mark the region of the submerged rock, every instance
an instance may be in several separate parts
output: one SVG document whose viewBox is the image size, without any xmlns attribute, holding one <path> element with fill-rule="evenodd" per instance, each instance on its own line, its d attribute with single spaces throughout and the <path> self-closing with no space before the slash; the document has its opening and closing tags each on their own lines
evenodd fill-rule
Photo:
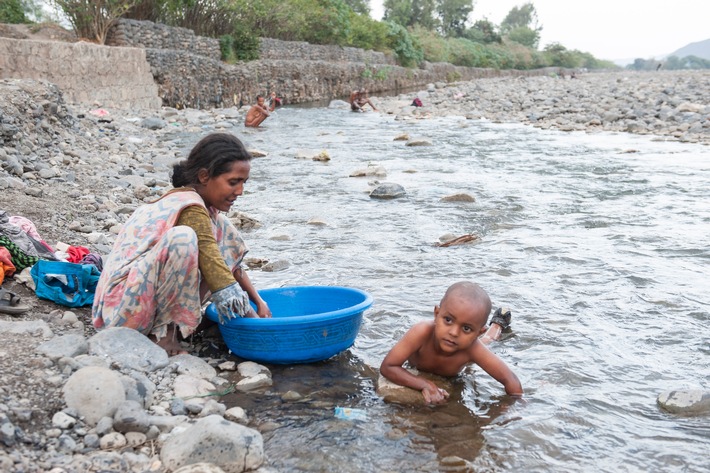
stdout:
<svg viewBox="0 0 710 473">
<path fill-rule="evenodd" d="M 403 186 L 395 183 L 382 183 L 372 190 L 369 195 L 371 198 L 384 199 L 392 199 L 404 196 L 406 192 Z"/>
</svg>

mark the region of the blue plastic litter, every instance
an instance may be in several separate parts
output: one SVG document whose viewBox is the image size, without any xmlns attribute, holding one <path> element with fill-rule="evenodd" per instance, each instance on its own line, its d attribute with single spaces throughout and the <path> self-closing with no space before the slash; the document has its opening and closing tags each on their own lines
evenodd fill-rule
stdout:
<svg viewBox="0 0 710 473">
<path fill-rule="evenodd" d="M 335 417 L 344 420 L 367 421 L 367 414 L 365 410 L 355 408 L 335 407 Z"/>
</svg>

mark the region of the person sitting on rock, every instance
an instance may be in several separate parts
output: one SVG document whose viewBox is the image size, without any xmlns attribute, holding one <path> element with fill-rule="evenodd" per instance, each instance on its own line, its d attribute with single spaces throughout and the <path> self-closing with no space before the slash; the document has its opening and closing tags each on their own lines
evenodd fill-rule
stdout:
<svg viewBox="0 0 710 473">
<path fill-rule="evenodd" d="M 274 111 L 278 101 L 275 92 L 272 92 L 270 98 L 270 106 L 266 107 L 264 97 L 260 95 L 257 96 L 257 103 L 250 107 L 245 118 L 245 127 L 258 127 L 264 120 L 270 116 L 270 113 Z"/>
<path fill-rule="evenodd" d="M 172 182 L 174 188 L 154 202 L 138 207 L 123 226 L 106 261 L 97 285 L 92 311 L 93 326 L 99 329 L 106 327 L 126 327 L 135 329 L 148 336 L 171 355 L 185 353 L 178 340 L 178 331 L 183 338 L 201 329 L 201 307 L 208 299 L 212 301 L 221 320 L 238 315 L 244 317 L 271 317 L 270 309 L 255 289 L 241 264 L 248 249 L 236 228 L 221 212 L 227 212 L 242 193 L 249 177 L 251 156 L 235 136 L 225 133 L 214 133 L 205 137 L 196 144 L 187 159 L 173 165 Z M 256 311 L 250 306 L 250 300 L 256 305 Z"/>
<path fill-rule="evenodd" d="M 394 383 L 421 391 L 425 401 L 429 404 L 444 404 L 450 395 L 447 391 L 438 387 L 434 382 L 413 374 L 402 366 L 407 362 L 418 370 L 446 377 L 456 376 L 465 366 L 475 363 L 503 385 L 508 395 L 522 397 L 523 389 L 518 378 L 506 364 L 485 346 L 492 341 L 499 339 L 502 331 L 510 326 L 510 311 L 502 308 L 496 311 L 487 330 L 485 325 L 492 306 L 489 296 L 479 285 L 466 281 L 455 283 L 448 288 L 439 305 L 434 307 L 434 320 L 416 323 L 389 352 L 381 363 L 380 374 Z"/>
<path fill-rule="evenodd" d="M 370 105 L 374 111 L 378 111 L 374 105 L 368 97 L 366 89 L 363 88 L 352 92 L 350 98 L 351 110 L 358 112 L 364 112 L 364 105 Z"/>
</svg>

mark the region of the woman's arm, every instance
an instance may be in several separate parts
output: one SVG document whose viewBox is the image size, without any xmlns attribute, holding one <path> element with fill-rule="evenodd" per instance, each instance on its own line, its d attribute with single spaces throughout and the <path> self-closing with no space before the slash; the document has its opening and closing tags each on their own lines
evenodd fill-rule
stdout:
<svg viewBox="0 0 710 473">
<path fill-rule="evenodd" d="M 240 286 L 249 296 L 250 300 L 256 304 L 257 308 L 257 315 L 262 318 L 270 318 L 272 315 L 270 309 L 264 300 L 260 296 L 250 280 L 248 273 L 239 266 L 233 273 L 235 279 Z"/>
</svg>

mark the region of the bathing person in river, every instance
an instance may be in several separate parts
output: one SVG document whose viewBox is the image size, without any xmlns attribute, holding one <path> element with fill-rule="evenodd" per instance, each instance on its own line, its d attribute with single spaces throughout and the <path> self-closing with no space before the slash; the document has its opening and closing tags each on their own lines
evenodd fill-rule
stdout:
<svg viewBox="0 0 710 473">
<path fill-rule="evenodd" d="M 446 377 L 456 376 L 467 365 L 474 363 L 502 384 L 508 395 L 521 396 L 524 391 L 518 378 L 506 364 L 485 346 L 492 341 L 499 339 L 502 330 L 508 328 L 510 321 L 510 311 L 501 309 L 496 310 L 487 331 L 485 326 L 492 305 L 488 295 L 479 285 L 466 281 L 454 283 L 448 288 L 439 305 L 434 307 L 434 320 L 421 322 L 414 325 L 390 351 L 383 360 L 380 369 L 381 374 L 394 383 L 421 391 L 427 404 L 439 404 L 447 401 L 449 394 L 434 383 L 411 373 L 402 366 L 406 363 L 419 370 Z"/>
<path fill-rule="evenodd" d="M 171 355 L 184 353 L 178 339 L 178 333 L 185 338 L 201 328 L 201 307 L 209 298 L 214 304 L 220 319 L 232 318 L 235 314 L 244 317 L 271 317 L 270 309 L 258 294 L 241 264 L 248 249 L 237 230 L 221 212 L 227 212 L 242 193 L 249 177 L 251 156 L 237 138 L 230 134 L 214 133 L 205 137 L 194 146 L 187 159 L 173 166 L 172 183 L 175 188 L 153 202 L 137 208 L 122 228 L 110 253 L 106 259 L 96 290 L 92 313 L 93 325 L 98 329 L 105 327 L 126 327 L 135 329 L 148 336 Z M 250 299 L 257 307 L 256 313 L 249 303 Z"/>
<path fill-rule="evenodd" d="M 258 127 L 264 120 L 270 116 L 270 113 L 274 111 L 278 101 L 275 92 L 272 92 L 270 99 L 270 106 L 266 107 L 264 97 L 260 95 L 257 96 L 257 103 L 250 107 L 245 118 L 245 127 Z"/>
<path fill-rule="evenodd" d="M 364 88 L 359 90 L 353 91 L 350 96 L 351 111 L 364 112 L 364 105 L 370 105 L 374 111 L 378 111 L 374 105 L 367 96 L 367 92 Z"/>
</svg>

